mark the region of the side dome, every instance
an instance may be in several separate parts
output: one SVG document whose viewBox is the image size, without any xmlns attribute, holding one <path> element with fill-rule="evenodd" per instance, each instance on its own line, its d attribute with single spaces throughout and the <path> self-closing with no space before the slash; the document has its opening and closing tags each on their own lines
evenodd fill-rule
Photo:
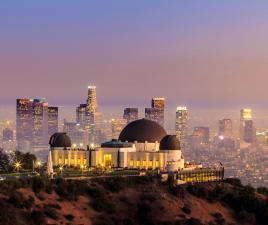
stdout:
<svg viewBox="0 0 268 225">
<path fill-rule="evenodd" d="M 125 142 L 125 141 L 132 142 L 136 142 L 134 141 L 140 142 L 144 142 L 146 141 L 152 143 L 157 142 L 155 141 L 160 142 L 163 137 L 167 134 L 163 127 L 157 123 L 153 121 L 146 119 L 139 119 L 128 124 L 122 131 L 119 136 L 119 140 Z"/>
<path fill-rule="evenodd" d="M 161 140 L 160 145 L 160 150 L 180 150 L 180 143 L 177 137 L 175 136 L 177 135 L 167 135 Z"/>
<path fill-rule="evenodd" d="M 50 137 L 49 144 L 52 147 L 57 147 L 64 148 L 71 147 L 71 140 L 70 138 L 66 133 L 62 132 L 59 132 L 55 133 Z"/>
</svg>

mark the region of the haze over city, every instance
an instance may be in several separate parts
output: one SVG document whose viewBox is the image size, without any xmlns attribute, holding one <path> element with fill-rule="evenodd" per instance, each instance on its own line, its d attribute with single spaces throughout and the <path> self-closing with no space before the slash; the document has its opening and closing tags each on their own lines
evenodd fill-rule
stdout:
<svg viewBox="0 0 268 225">
<path fill-rule="evenodd" d="M 136 225 L 219 225 L 266 225 L 268 220 L 268 102 L 266 97 L 268 78 L 268 2 L 247 0 L 212 1 L 208 0 L 169 1 L 151 0 L 104 0 L 86 1 L 57 0 L 0 1 L 0 221 L 0 225 L 35 224 Z"/>
</svg>

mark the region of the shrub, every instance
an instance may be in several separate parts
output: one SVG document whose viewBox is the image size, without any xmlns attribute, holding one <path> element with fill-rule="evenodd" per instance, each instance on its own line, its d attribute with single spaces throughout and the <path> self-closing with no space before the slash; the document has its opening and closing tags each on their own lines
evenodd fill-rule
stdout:
<svg viewBox="0 0 268 225">
<path fill-rule="evenodd" d="M 187 214 L 190 214 L 191 212 L 191 206 L 187 204 L 186 203 L 182 209 L 183 212 Z"/>
<path fill-rule="evenodd" d="M 71 214 L 64 215 L 65 218 L 70 221 L 73 221 L 74 217 L 75 218 L 72 214 Z"/>
<path fill-rule="evenodd" d="M 234 186 L 241 187 L 242 187 L 242 184 L 240 179 L 236 178 L 227 178 L 224 180 L 227 184 L 228 183 Z"/>
<path fill-rule="evenodd" d="M 32 219 L 34 224 L 41 225 L 45 225 L 46 223 L 47 225 L 46 220 L 44 213 L 40 211 L 34 210 L 33 212 L 32 210 L 31 217 Z"/>
<path fill-rule="evenodd" d="M 39 193 L 45 188 L 45 184 L 44 180 L 40 177 L 34 177 L 32 181 L 32 188 L 35 193 Z"/>
<path fill-rule="evenodd" d="M 221 213 L 215 212 L 216 213 L 212 213 L 210 214 L 214 217 L 216 224 L 220 225 L 224 225 L 225 224 L 225 220 L 222 215 Z"/>
<path fill-rule="evenodd" d="M 199 219 L 193 218 L 191 218 L 187 220 L 185 224 L 186 225 L 203 225 L 201 221 Z"/>
<path fill-rule="evenodd" d="M 59 218 L 59 214 L 55 208 L 52 208 L 47 205 L 45 205 L 44 208 L 44 213 L 49 217 L 55 220 L 58 220 Z"/>
<path fill-rule="evenodd" d="M 30 209 L 34 203 L 35 200 L 33 196 L 29 196 L 27 200 L 24 201 L 24 204 L 25 208 Z"/>
<path fill-rule="evenodd" d="M 18 192 L 15 192 L 9 197 L 8 202 L 15 206 L 17 208 L 24 208 L 25 204 L 25 200 L 22 194 Z"/>
</svg>

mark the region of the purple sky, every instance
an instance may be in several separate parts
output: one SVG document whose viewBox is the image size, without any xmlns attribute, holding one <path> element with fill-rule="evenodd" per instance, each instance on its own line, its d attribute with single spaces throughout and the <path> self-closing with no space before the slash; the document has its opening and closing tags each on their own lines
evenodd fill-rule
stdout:
<svg viewBox="0 0 268 225">
<path fill-rule="evenodd" d="M 267 106 L 268 60 L 268 1 L 236 0 L 224 1 L 195 0 L 179 1 L 137 0 L 133 1 L 127 0 L 70 1 L 66 0 L 26 1 L 0 1 L 0 104 L 14 104 L 16 97 L 44 97 L 52 104 L 77 104 L 86 99 L 87 84 L 92 83 L 97 84 L 99 103 L 106 105 L 140 105 L 149 104 L 151 96 L 165 96 L 169 104 L 175 105 L 182 104 L 197 106 L 213 106 L 217 105 L 234 106 Z"/>
</svg>

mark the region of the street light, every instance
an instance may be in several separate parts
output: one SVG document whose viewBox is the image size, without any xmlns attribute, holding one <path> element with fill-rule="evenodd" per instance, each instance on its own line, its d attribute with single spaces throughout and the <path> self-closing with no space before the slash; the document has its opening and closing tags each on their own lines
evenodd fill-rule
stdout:
<svg viewBox="0 0 268 225">
<path fill-rule="evenodd" d="M 60 166 L 59 169 L 61 173 L 61 177 L 62 176 L 63 168 L 63 166 Z"/>
<path fill-rule="evenodd" d="M 82 175 L 83 177 L 83 173 L 84 165 L 81 165 L 80 167 L 81 169 Z"/>
<path fill-rule="evenodd" d="M 15 161 L 14 166 L 17 171 L 18 173 L 19 171 L 19 170 L 22 166 L 21 162 L 19 161 Z"/>
</svg>

